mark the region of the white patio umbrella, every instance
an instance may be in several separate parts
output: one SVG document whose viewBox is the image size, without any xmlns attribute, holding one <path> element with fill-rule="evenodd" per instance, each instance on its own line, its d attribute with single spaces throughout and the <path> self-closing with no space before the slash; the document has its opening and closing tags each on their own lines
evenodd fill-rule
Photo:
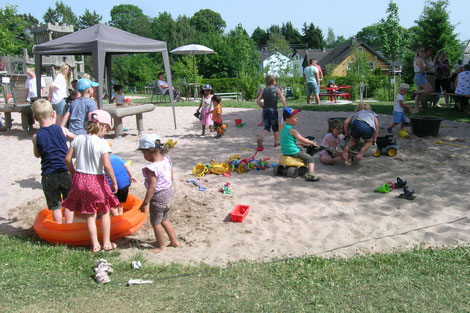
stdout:
<svg viewBox="0 0 470 313">
<path fill-rule="evenodd" d="M 194 56 L 196 55 L 200 55 L 215 54 L 216 52 L 209 48 L 205 46 L 197 44 L 188 44 L 190 45 L 185 45 L 174 49 L 169 52 L 175 54 L 188 55 L 192 55 L 193 57 L 193 69 L 194 91 L 194 98 L 196 98 L 197 94 L 196 96 L 197 91 L 195 77 L 195 61 Z"/>
</svg>

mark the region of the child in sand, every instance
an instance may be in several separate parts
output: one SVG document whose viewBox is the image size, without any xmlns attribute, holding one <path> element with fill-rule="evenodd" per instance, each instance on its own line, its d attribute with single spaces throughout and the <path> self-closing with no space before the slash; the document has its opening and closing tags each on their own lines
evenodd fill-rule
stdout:
<svg viewBox="0 0 470 313">
<path fill-rule="evenodd" d="M 405 103 L 405 96 L 410 87 L 407 83 L 402 83 L 399 87 L 399 92 L 395 100 L 395 102 L 393 112 L 393 123 L 387 130 L 388 133 L 392 133 L 392 129 L 396 126 L 401 123 L 401 129 L 403 129 L 405 125 L 406 118 L 404 110 L 405 108 L 409 110 L 411 112 L 412 110 L 409 105 Z"/>
<path fill-rule="evenodd" d="M 314 160 L 312 156 L 302 151 L 297 145 L 297 140 L 303 145 L 311 145 L 319 148 L 319 146 L 314 142 L 300 135 L 300 134 L 295 128 L 298 122 L 298 113 L 302 110 L 293 110 L 290 108 L 285 108 L 283 111 L 283 118 L 285 123 L 280 133 L 280 137 L 281 151 L 283 155 L 290 156 L 294 158 L 300 158 L 303 162 L 307 164 L 308 173 L 305 176 L 307 181 L 318 181 L 320 178 L 314 175 Z"/>
<path fill-rule="evenodd" d="M 364 141 L 364 144 L 357 155 L 353 158 L 358 161 L 360 161 L 365 153 L 376 141 L 379 129 L 379 125 L 376 113 L 372 111 L 370 106 L 366 103 L 360 102 L 355 110 L 356 112 L 345 120 L 344 125 L 345 138 L 351 137 L 343 151 L 343 158 L 346 164 L 350 165 L 352 161 L 351 157 L 349 155 L 349 149 L 359 143 L 361 137 Z"/>
<path fill-rule="evenodd" d="M 264 106 L 264 100 L 261 99 L 260 103 L 258 104 L 261 108 L 262 109 L 261 114 L 261 122 L 256 125 L 259 126 L 264 126 L 263 110 Z M 266 85 L 264 84 L 260 84 L 257 91 L 258 97 L 261 94 L 266 87 Z"/>
<path fill-rule="evenodd" d="M 201 99 L 201 103 L 196 112 L 196 113 L 200 113 L 200 120 L 202 127 L 202 137 L 205 133 L 206 126 L 209 126 L 210 134 L 213 135 L 213 123 L 212 116 L 211 112 L 213 111 L 213 106 L 212 102 L 213 92 L 211 84 L 204 84 Z"/>
<path fill-rule="evenodd" d="M 145 212 L 150 203 L 150 221 L 155 233 L 157 248 L 150 251 L 154 253 L 164 252 L 168 249 L 165 245 L 165 231 L 170 239 L 169 247 L 178 247 L 179 243 L 177 240 L 174 229 L 169 219 L 169 213 L 174 201 L 174 194 L 171 188 L 173 180 L 173 174 L 172 163 L 169 157 L 165 155 L 168 151 L 168 146 L 162 144 L 158 135 L 152 134 L 148 134 L 139 139 L 139 146 L 138 150 L 141 150 L 145 160 L 151 163 L 142 169 L 145 180 L 145 185 L 147 189 L 146 195 L 140 208 L 140 212 Z"/>
<path fill-rule="evenodd" d="M 133 177 L 129 164 L 121 158 L 110 152 L 110 162 L 114 172 L 117 183 L 118 189 L 116 195 L 120 203 L 118 207 L 111 207 L 111 216 L 123 215 L 123 205 L 127 200 L 130 185 L 137 182 L 137 179 Z M 112 182 L 108 176 L 106 177 L 111 188 L 112 186 Z"/>
<path fill-rule="evenodd" d="M 121 105 L 125 103 L 124 88 L 124 86 L 120 85 L 115 85 L 114 87 L 113 85 L 114 94 L 112 100 L 111 98 L 111 103 L 116 102 L 116 104 L 121 104 Z"/>
<path fill-rule="evenodd" d="M 217 132 L 217 136 L 215 137 L 219 138 L 224 135 L 224 131 L 222 121 L 222 116 L 221 97 L 216 95 L 212 97 L 212 101 L 214 106 L 214 108 L 211 113 L 212 113 L 212 117 L 214 125 L 214 128 Z"/>
<path fill-rule="evenodd" d="M 336 147 L 338 146 L 340 138 L 344 136 L 342 135 L 343 129 L 343 124 L 341 120 L 337 119 L 334 119 L 328 122 L 328 133 L 324 137 L 322 141 L 322 146 L 326 147 L 330 147 L 334 148 L 334 154 L 333 158 L 326 150 L 321 151 L 319 157 L 320 161 L 325 164 L 332 165 L 343 159 L 341 152 L 336 151 Z"/>
<path fill-rule="evenodd" d="M 34 117 L 40 124 L 40 128 L 32 138 L 34 150 L 34 154 L 37 158 L 41 157 L 41 163 L 42 177 L 41 182 L 46 200 L 48 209 L 52 211 L 54 221 L 58 223 L 62 223 L 61 201 L 68 196 L 71 186 L 71 178 L 64 161 L 68 149 L 67 144 L 67 140 L 73 140 L 76 136 L 65 128 L 54 124 L 54 117 L 55 113 L 51 103 L 44 99 L 38 99 L 32 105 L 32 109 Z M 72 223 L 73 217 L 73 212 L 65 208 L 65 217 L 66 223 Z"/>
<path fill-rule="evenodd" d="M 110 215 L 110 208 L 119 206 L 119 200 L 113 195 L 118 189 L 117 182 L 110 162 L 109 155 L 111 148 L 107 141 L 102 138 L 111 127 L 111 117 L 109 113 L 103 110 L 96 110 L 90 113 L 89 120 L 87 126 L 87 134 L 78 136 L 73 140 L 65 158 L 65 162 L 72 176 L 72 187 L 68 196 L 62 204 L 64 207 L 74 211 L 78 211 L 86 216 L 87 229 L 91 239 L 93 252 L 97 252 L 102 249 L 106 251 L 112 250 L 116 248 L 116 244 L 110 241 L 110 230 L 111 226 Z M 96 223 L 97 214 L 101 214 L 101 220 L 102 240 L 103 246 L 101 247 L 98 239 Z M 105 175 L 105 171 L 112 182 L 112 189 L 110 189 Z M 72 156 L 76 156 L 76 160 L 75 165 L 72 160 Z"/>
<path fill-rule="evenodd" d="M 94 93 L 94 87 L 99 86 L 99 84 L 90 80 L 85 78 L 78 80 L 77 85 L 77 90 L 81 96 L 79 98 L 75 99 L 67 110 L 62 121 L 62 126 L 65 126 L 69 119 L 69 130 L 76 135 L 86 135 L 87 131 L 86 132 L 85 126 L 88 120 L 89 113 L 97 109 L 95 101 L 91 99 Z"/>
<path fill-rule="evenodd" d="M 259 106 L 261 106 L 261 100 L 264 100 L 263 110 L 264 128 L 257 140 L 257 151 L 264 151 L 263 140 L 266 134 L 272 129 L 274 136 L 274 147 L 279 146 L 278 138 L 279 132 L 279 120 L 278 113 L 277 109 L 278 97 L 279 96 L 282 102 L 284 108 L 286 108 L 286 104 L 285 99 L 282 93 L 279 88 L 275 86 L 276 82 L 275 78 L 271 75 L 267 75 L 265 79 L 267 86 L 259 95 L 256 101 Z"/>
</svg>

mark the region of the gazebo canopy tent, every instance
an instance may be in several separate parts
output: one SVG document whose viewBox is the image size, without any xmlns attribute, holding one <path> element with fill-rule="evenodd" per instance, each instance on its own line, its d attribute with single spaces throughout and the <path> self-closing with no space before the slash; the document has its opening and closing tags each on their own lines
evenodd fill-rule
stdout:
<svg viewBox="0 0 470 313">
<path fill-rule="evenodd" d="M 172 90 L 172 81 L 167 46 L 166 42 L 151 39 L 132 34 L 105 24 L 100 23 L 93 26 L 35 46 L 35 56 L 36 76 L 41 78 L 42 55 L 92 55 L 94 64 L 94 72 L 96 80 L 103 87 L 104 74 L 106 70 L 108 94 L 111 94 L 111 57 L 115 54 L 143 53 L 150 52 L 161 52 L 163 57 L 164 66 L 169 86 L 169 90 Z M 102 108 L 103 104 L 101 92 L 102 88 L 98 88 L 96 97 L 98 101 L 98 107 Z M 171 102 L 173 110 L 174 124 L 176 129 L 176 120 L 173 93 L 169 92 Z M 41 91 L 41 80 L 37 78 L 37 88 Z"/>
</svg>

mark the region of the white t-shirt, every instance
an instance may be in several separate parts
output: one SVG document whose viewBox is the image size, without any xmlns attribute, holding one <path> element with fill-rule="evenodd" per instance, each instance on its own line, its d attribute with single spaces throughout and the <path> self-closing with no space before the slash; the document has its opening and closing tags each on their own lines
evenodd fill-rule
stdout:
<svg viewBox="0 0 470 313">
<path fill-rule="evenodd" d="M 29 77 L 26 80 L 25 84 L 25 88 L 28 89 L 27 101 L 30 101 L 30 98 L 33 97 L 38 97 L 37 90 L 36 81 L 36 77 L 33 78 Z M 43 78 L 41 78 L 41 88 L 43 88 L 45 87 L 45 83 Z"/>
<path fill-rule="evenodd" d="M 164 95 L 167 91 L 169 89 L 169 85 L 165 81 L 159 80 L 157 82 L 159 88 L 160 88 L 162 95 Z M 164 87 L 161 86 L 163 85 Z"/>
<path fill-rule="evenodd" d="M 62 74 L 58 74 L 54 80 L 52 84 L 55 87 L 53 91 L 51 102 L 52 104 L 56 104 L 68 96 L 67 84 L 63 75 Z"/>
<path fill-rule="evenodd" d="M 114 94 L 115 102 L 120 104 L 125 102 L 125 98 L 124 94 L 120 94 L 116 93 Z"/>
<path fill-rule="evenodd" d="M 101 158 L 102 154 L 111 152 L 111 148 L 107 141 L 95 135 L 79 135 L 72 141 L 71 146 L 74 150 L 76 158 L 76 163 L 75 165 L 76 171 L 87 174 L 105 174 L 104 166 Z"/>
<path fill-rule="evenodd" d="M 397 112 L 404 112 L 404 108 L 400 105 L 400 99 L 404 104 L 405 100 L 405 99 L 403 95 L 399 93 L 396 98 L 394 105 L 394 109 L 393 110 Z"/>
</svg>

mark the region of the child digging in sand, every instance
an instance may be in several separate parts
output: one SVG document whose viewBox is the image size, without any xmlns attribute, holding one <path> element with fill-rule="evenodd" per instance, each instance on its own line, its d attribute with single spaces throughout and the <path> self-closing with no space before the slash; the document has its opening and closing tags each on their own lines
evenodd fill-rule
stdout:
<svg viewBox="0 0 470 313">
<path fill-rule="evenodd" d="M 314 175 L 314 160 L 312 156 L 304 152 L 299 148 L 297 146 L 297 140 L 303 145 L 311 145 L 319 148 L 317 144 L 312 141 L 308 139 L 303 137 L 295 128 L 298 122 L 298 118 L 297 114 L 302 110 L 295 110 L 295 111 L 290 108 L 285 108 L 283 111 L 283 116 L 285 123 L 281 131 L 280 136 L 281 151 L 283 155 L 302 159 L 303 162 L 307 164 L 308 173 L 305 175 L 306 181 L 317 181 L 320 179 Z"/>
<path fill-rule="evenodd" d="M 342 153 L 336 151 L 336 147 L 337 147 L 339 143 L 339 139 L 344 135 L 342 135 L 343 129 L 343 124 L 341 120 L 337 119 L 333 119 L 328 122 L 328 133 L 324 137 L 322 141 L 322 146 L 327 147 L 332 147 L 335 155 L 331 156 L 326 150 L 321 151 L 319 158 L 321 162 L 325 164 L 332 165 L 339 161 L 343 159 Z"/>
<path fill-rule="evenodd" d="M 168 249 L 165 245 L 165 231 L 170 239 L 169 247 L 178 247 L 179 243 L 177 240 L 174 229 L 169 219 L 169 212 L 174 201 L 174 194 L 171 188 L 173 177 L 172 163 L 169 157 L 165 155 L 168 151 L 168 146 L 163 145 L 158 135 L 152 134 L 148 134 L 140 139 L 138 150 L 141 150 L 145 160 L 151 163 L 142 169 L 145 180 L 145 186 L 147 190 L 144 200 L 140 208 L 140 212 L 145 212 L 150 203 L 150 221 L 155 233 L 157 248 L 150 251 L 154 253 L 164 252 Z"/>
<path fill-rule="evenodd" d="M 65 128 L 54 123 L 54 111 L 51 103 L 44 99 L 40 99 L 33 102 L 32 109 L 34 118 L 39 121 L 40 128 L 33 137 L 34 154 L 37 158 L 41 157 L 41 163 L 42 177 L 41 181 L 48 208 L 52 213 L 55 222 L 62 223 L 61 201 L 68 196 L 71 186 L 71 178 L 66 166 L 64 159 L 67 153 L 67 140 L 73 140 L 76 136 Z M 65 217 L 66 223 L 72 223 L 73 219 L 73 212 L 65 208 Z"/>
</svg>

